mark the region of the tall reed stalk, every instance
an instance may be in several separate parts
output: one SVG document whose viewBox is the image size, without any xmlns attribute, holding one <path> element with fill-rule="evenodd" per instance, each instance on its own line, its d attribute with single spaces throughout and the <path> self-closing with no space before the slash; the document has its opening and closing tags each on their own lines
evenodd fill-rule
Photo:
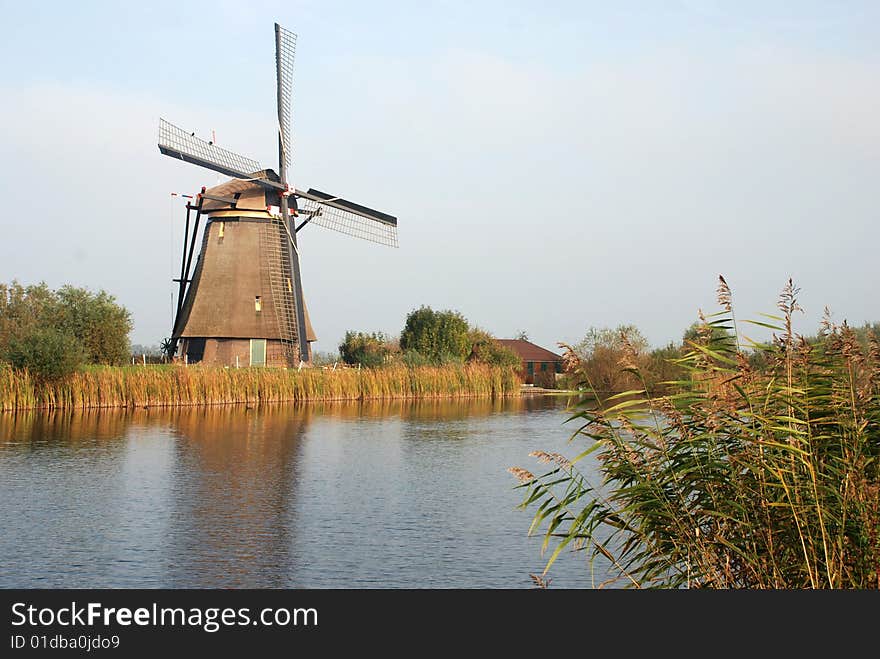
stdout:
<svg viewBox="0 0 880 659">
<path fill-rule="evenodd" d="M 789 280 L 778 301 L 781 314 L 754 323 L 773 330 L 773 341 L 760 345 L 738 335 L 729 290 L 722 277 L 719 287 L 720 312 L 703 320 L 701 338 L 679 362 L 690 376 L 673 384 L 679 393 L 658 397 L 645 387 L 604 399 L 594 398 L 591 409 L 579 408 L 570 420 L 580 424 L 572 440 L 587 440 L 589 446 L 574 459 L 538 451 L 531 454 L 554 468 L 538 477 L 520 467 L 510 469 L 528 492 L 522 507 L 537 506 L 529 533 L 543 530 L 545 551 L 552 548 L 544 574 L 566 548 L 584 550 L 590 559 L 607 565 L 607 583 L 631 587 L 774 588 L 880 588 L 880 340 L 874 334 L 865 349 L 847 324 L 837 326 L 826 316 L 818 339 L 811 344 L 793 332 L 792 316 L 799 310 L 796 286 Z M 746 358 L 748 349 L 762 351 L 768 365 L 756 371 Z"/>
<path fill-rule="evenodd" d="M 269 368 L 221 368 L 150 365 L 123 367 L 90 367 L 58 382 L 40 382 L 25 372 L 0 365 L 0 411 L 31 409 L 67 409 L 191 405 L 234 403 L 260 404 L 264 403 L 399 398 L 501 396 L 519 393 L 519 381 L 512 369 L 476 364 L 410 368 L 403 366 L 374 369 L 331 369 L 308 368 L 300 371 Z"/>
</svg>

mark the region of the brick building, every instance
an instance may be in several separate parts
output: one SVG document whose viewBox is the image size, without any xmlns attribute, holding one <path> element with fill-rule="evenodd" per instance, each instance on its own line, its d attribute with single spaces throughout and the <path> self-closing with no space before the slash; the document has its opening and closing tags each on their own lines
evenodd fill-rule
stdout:
<svg viewBox="0 0 880 659">
<path fill-rule="evenodd" d="M 516 353 L 522 361 L 520 375 L 525 383 L 547 388 L 555 388 L 556 373 L 562 373 L 563 357 L 528 341 L 519 339 L 496 339 L 498 343 Z"/>
</svg>

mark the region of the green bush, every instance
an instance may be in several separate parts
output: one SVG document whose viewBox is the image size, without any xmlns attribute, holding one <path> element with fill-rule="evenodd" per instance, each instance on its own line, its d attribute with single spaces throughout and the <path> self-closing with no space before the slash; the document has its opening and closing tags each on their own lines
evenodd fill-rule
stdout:
<svg viewBox="0 0 880 659">
<path fill-rule="evenodd" d="M 435 311 L 429 307 L 423 306 L 408 314 L 400 339 L 400 347 L 403 352 L 416 351 L 436 364 L 455 362 L 463 362 L 469 355 L 471 348 L 468 338 L 469 326 L 465 318 L 458 312 L 448 310 L 444 311 Z"/>
<path fill-rule="evenodd" d="M 38 328 L 34 327 L 11 339 L 5 349 L 4 356 L 15 368 L 28 370 L 36 379 L 47 382 L 63 379 L 77 370 L 84 363 L 84 356 L 81 346 L 75 337 L 54 328 Z"/>
<path fill-rule="evenodd" d="M 14 280 L 11 284 L 0 283 L 0 353 L 7 346 L 12 339 L 38 326 L 46 324 L 46 312 L 56 301 L 55 295 L 44 282 L 38 285 L 24 286 Z"/>
<path fill-rule="evenodd" d="M 516 353 L 501 344 L 489 333 L 479 328 L 471 328 L 467 339 L 472 347 L 469 361 L 481 362 L 486 364 L 519 369 L 523 362 Z"/>
<path fill-rule="evenodd" d="M 384 364 L 389 353 L 388 342 L 384 334 L 380 332 L 371 333 L 348 331 L 339 347 L 340 356 L 345 363 L 352 365 L 358 364 L 364 367 L 373 368 L 378 367 Z"/>
<path fill-rule="evenodd" d="M 434 362 L 417 351 L 413 350 L 405 350 L 400 355 L 400 361 L 410 368 L 416 368 L 434 365 Z"/>
<path fill-rule="evenodd" d="M 73 338 L 78 342 L 85 361 L 89 363 L 126 364 L 130 356 L 128 336 L 132 327 L 129 311 L 115 302 L 115 298 L 104 291 L 92 293 L 86 289 L 66 285 L 55 291 L 50 290 L 45 283 L 25 287 L 14 281 L 10 285 L 0 284 L 0 354 L 4 353 L 12 342 L 30 337 L 36 327 L 50 328 L 62 335 Z"/>
<path fill-rule="evenodd" d="M 687 376 L 687 373 L 678 363 L 687 350 L 670 342 L 666 347 L 653 349 L 648 355 L 645 371 L 646 380 L 649 386 L 656 390 L 673 388 L 675 386 L 666 383 L 676 382 Z"/>
<path fill-rule="evenodd" d="M 49 318 L 52 326 L 77 338 L 83 347 L 86 359 L 89 363 L 122 365 L 128 362 L 130 355 L 130 346 L 128 338 L 132 325 L 129 312 L 115 302 L 115 298 L 104 291 L 93 293 L 85 289 L 66 285 L 56 291 L 57 300 L 49 309 Z"/>
</svg>

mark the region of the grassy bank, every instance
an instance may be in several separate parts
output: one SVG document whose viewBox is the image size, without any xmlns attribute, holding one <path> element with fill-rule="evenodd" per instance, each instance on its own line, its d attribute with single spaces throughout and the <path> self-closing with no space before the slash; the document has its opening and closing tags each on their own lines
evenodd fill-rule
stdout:
<svg viewBox="0 0 880 659">
<path fill-rule="evenodd" d="M 519 393 L 520 383 L 511 369 L 481 365 L 450 365 L 439 367 L 360 369 L 304 369 L 300 371 L 266 368 L 222 368 L 170 366 L 90 367 L 56 382 L 40 382 L 25 371 L 0 365 L 0 410 L 116 408 L 152 406 L 205 405 L 232 403 L 263 403 L 410 398 L 500 396 Z"/>
</svg>

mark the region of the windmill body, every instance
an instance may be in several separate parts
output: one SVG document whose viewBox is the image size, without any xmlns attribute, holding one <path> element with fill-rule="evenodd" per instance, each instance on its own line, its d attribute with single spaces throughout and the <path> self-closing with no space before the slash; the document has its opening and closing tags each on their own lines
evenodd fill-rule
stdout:
<svg viewBox="0 0 880 659">
<path fill-rule="evenodd" d="M 180 276 L 177 312 L 172 333 L 172 343 L 179 358 L 213 365 L 258 366 L 270 365 L 287 366 L 306 363 L 311 359 L 310 343 L 316 339 L 307 313 L 302 287 L 297 233 L 307 225 L 323 227 L 389 246 L 397 247 L 397 221 L 395 217 L 314 189 L 294 190 L 287 183 L 291 139 L 289 118 L 293 55 L 296 36 L 275 24 L 277 88 L 279 127 L 279 175 L 250 159 L 200 139 L 162 119 L 160 123 L 159 150 L 163 154 L 230 176 L 232 180 L 201 192 L 187 208 Z M 205 221 L 200 248 L 196 257 L 196 242 L 201 221 Z"/>
<path fill-rule="evenodd" d="M 289 366 L 291 359 L 309 361 L 312 354 L 300 355 L 296 337 L 289 327 L 294 323 L 291 267 L 283 246 L 287 237 L 278 214 L 266 209 L 278 208 L 278 197 L 255 182 L 233 180 L 205 191 L 201 211 L 206 221 L 197 263 L 175 322 L 172 338 L 180 346 L 178 351 L 190 363 L 201 362 L 207 365 L 252 365 Z M 317 340 L 304 308 L 307 343 Z M 220 197 L 233 199 L 235 204 L 219 201 Z"/>
</svg>

